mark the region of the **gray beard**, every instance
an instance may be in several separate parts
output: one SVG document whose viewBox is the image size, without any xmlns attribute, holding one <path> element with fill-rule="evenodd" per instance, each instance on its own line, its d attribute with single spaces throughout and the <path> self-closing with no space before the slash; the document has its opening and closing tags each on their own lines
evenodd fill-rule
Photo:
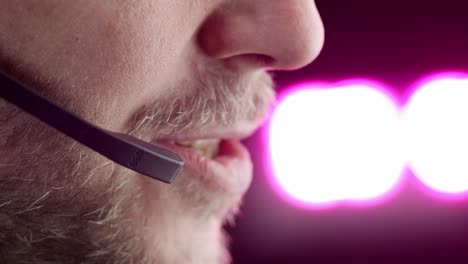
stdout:
<svg viewBox="0 0 468 264">
<path fill-rule="evenodd" d="M 227 241 L 222 228 L 226 221 L 232 223 L 240 201 L 235 202 L 233 198 L 225 199 L 208 192 L 190 177 L 182 175 L 176 183 L 170 186 L 150 180 L 154 191 L 149 198 L 142 190 L 142 184 L 136 184 L 143 176 L 135 174 L 113 163 L 10 106 L 0 102 L 1 115 L 0 124 L 0 209 L 0 263 L 227 263 L 231 261 L 226 249 Z M 206 232 L 210 234 L 204 250 L 198 241 L 196 232 Z M 196 226 L 203 226 L 207 223 L 207 230 L 197 230 Z M 227 206 L 230 211 L 218 218 Z M 207 254 L 197 255 L 197 250 Z"/>
<path fill-rule="evenodd" d="M 207 190 L 197 179 L 203 178 L 183 173 L 170 185 L 163 184 L 128 171 L 48 127 L 0 99 L 0 263 L 176 263 L 230 263 L 230 257 L 226 249 L 227 241 L 222 228 L 225 223 L 233 224 L 242 197 L 233 197 Z M 221 75 L 224 69 L 214 68 L 200 74 L 199 80 L 211 80 L 195 85 L 191 82 L 180 84 L 192 93 L 181 97 L 175 88 L 166 98 L 159 99 L 166 104 L 160 105 L 155 102 L 141 108 L 131 117 L 126 132 L 146 141 L 156 131 L 162 135 L 169 135 L 224 125 L 228 126 L 242 120 L 255 120 L 273 97 L 272 82 L 268 75 L 263 75 L 260 81 L 254 84 L 237 74 Z M 87 107 L 77 105 L 72 95 L 57 94 L 62 86 L 51 80 L 33 80 L 26 78 L 32 74 L 24 74 L 23 78 L 62 105 L 66 105 L 78 114 L 86 113 L 87 118 L 100 116 L 103 120 L 94 123 L 105 123 L 106 118 L 112 118 L 83 110 Z M 176 98 L 168 105 L 169 98 Z"/>
</svg>

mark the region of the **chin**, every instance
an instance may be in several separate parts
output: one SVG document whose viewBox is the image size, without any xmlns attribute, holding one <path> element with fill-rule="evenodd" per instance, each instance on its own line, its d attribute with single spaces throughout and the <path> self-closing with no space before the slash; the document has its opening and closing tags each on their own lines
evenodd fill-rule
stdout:
<svg viewBox="0 0 468 264">
<path fill-rule="evenodd" d="M 148 256 L 153 255 L 151 263 L 201 263 L 205 264 L 231 263 L 229 252 L 229 239 L 224 229 L 225 224 L 233 225 L 235 217 L 238 211 L 244 193 L 230 193 L 216 189 L 200 179 L 204 178 L 184 170 L 173 183 L 169 185 L 140 175 L 136 175 L 141 194 L 142 215 L 134 217 L 143 219 L 141 232 L 147 237 L 145 250 Z"/>
<path fill-rule="evenodd" d="M 228 250 L 229 239 L 219 224 L 214 221 L 202 223 L 185 223 L 182 221 L 179 223 L 167 226 L 164 235 L 158 234 L 156 238 L 147 246 L 147 252 L 149 256 L 154 255 L 148 263 L 162 263 L 211 264 L 224 264 L 231 263 L 231 257 Z"/>
</svg>

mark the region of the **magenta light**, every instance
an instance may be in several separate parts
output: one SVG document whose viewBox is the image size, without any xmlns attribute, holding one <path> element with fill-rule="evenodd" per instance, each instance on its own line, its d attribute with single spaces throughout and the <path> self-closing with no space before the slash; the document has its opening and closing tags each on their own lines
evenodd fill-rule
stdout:
<svg viewBox="0 0 468 264">
<path fill-rule="evenodd" d="M 403 163 L 399 138 L 400 129 L 398 114 L 394 103 L 386 89 L 376 83 L 355 80 L 331 86 L 320 84 L 306 83 L 294 87 L 282 97 L 272 116 L 269 126 L 269 147 L 272 183 L 281 196 L 301 207 L 327 206 L 339 202 L 371 203 L 388 193 L 397 184 L 401 174 Z"/>
<path fill-rule="evenodd" d="M 442 195 L 449 198 L 466 196 L 468 189 L 468 79 L 465 74 L 447 73 L 435 75 L 420 81 L 412 93 L 411 99 L 404 110 L 404 121 L 406 133 L 406 151 L 409 165 L 422 183 L 433 191 L 433 194 Z"/>
<path fill-rule="evenodd" d="M 266 133 L 267 166 L 270 182 L 280 196 L 297 206 L 309 208 L 322 208 L 337 204 L 369 205 L 381 201 L 395 192 L 405 166 L 409 166 L 421 182 L 432 194 L 450 198 L 465 197 L 468 192 L 468 76 L 460 73 L 445 73 L 430 76 L 417 83 L 405 96 L 397 98 L 390 90 L 375 82 L 363 80 L 352 80 L 335 84 L 315 83 L 303 83 L 290 88 L 280 97 L 279 102 L 272 115 Z M 406 106 L 400 106 L 405 100 Z"/>
</svg>

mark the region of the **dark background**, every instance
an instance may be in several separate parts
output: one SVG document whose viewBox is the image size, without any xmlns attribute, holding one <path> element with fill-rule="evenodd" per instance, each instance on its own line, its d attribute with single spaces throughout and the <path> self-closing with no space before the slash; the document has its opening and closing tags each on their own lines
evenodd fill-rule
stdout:
<svg viewBox="0 0 468 264">
<path fill-rule="evenodd" d="M 303 210 L 289 205 L 275 193 L 266 180 L 262 150 L 262 135 L 260 131 L 246 142 L 252 151 L 256 169 L 253 184 L 246 197 L 242 213 L 235 228 L 228 229 L 233 236 L 232 251 L 235 264 L 258 263 L 407 263 L 468 263 L 468 200 L 450 200 L 438 199 L 420 188 L 409 170 L 401 187 L 395 196 L 384 202 L 373 206 L 360 208 L 343 206 L 325 210 Z M 350 78 L 368 78 L 382 82 L 402 92 L 422 77 L 441 71 L 468 71 L 468 1 L 357 0 L 317 0 L 317 5 L 322 16 L 326 31 L 326 40 L 322 54 L 312 65 L 298 71 L 277 74 L 278 91 L 291 84 L 307 80 L 338 81 Z"/>
</svg>

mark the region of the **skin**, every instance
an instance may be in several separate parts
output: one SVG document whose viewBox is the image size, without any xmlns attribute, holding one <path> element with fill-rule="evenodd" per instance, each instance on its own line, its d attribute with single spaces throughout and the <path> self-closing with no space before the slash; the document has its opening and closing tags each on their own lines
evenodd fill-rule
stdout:
<svg viewBox="0 0 468 264">
<path fill-rule="evenodd" d="M 226 131 L 236 130 L 251 131 L 260 125 L 274 97 L 270 72 L 276 70 L 292 70 L 305 66 L 317 57 L 323 43 L 323 27 L 314 2 L 309 0 L 280 1 L 262 0 L 140 0 L 90 1 L 26 0 L 20 1 L 0 0 L 0 69 L 27 83 L 52 100 L 89 121 L 109 130 L 128 133 L 147 141 L 163 138 L 181 137 L 213 130 Z M 0 240 L 0 263 L 230 263 L 223 226 L 232 223 L 249 181 L 236 182 L 234 187 L 227 190 L 209 183 L 193 169 L 185 169 L 173 184 L 167 185 L 137 174 L 113 163 L 62 135 L 0 99 Z M 252 173 L 250 169 L 238 173 Z"/>
</svg>

